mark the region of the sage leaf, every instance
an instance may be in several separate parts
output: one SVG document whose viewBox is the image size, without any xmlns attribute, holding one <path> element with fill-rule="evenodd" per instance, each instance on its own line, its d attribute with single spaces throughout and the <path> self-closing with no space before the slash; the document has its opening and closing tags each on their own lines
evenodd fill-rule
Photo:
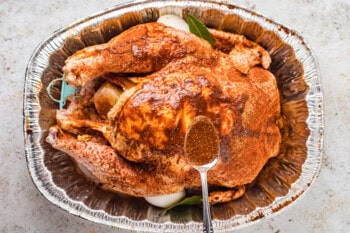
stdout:
<svg viewBox="0 0 350 233">
<path fill-rule="evenodd" d="M 173 204 L 164 210 L 161 214 L 162 215 L 164 215 L 168 213 L 168 211 L 178 206 L 191 206 L 198 205 L 202 203 L 202 197 L 200 196 L 190 196 L 192 197 L 188 197 L 179 202 Z"/>
<path fill-rule="evenodd" d="M 206 40 L 214 47 L 215 46 L 213 38 L 206 26 L 204 25 L 205 24 L 195 17 L 189 14 L 187 16 L 187 24 L 188 22 L 190 32 L 191 32 L 197 36 Z"/>
</svg>

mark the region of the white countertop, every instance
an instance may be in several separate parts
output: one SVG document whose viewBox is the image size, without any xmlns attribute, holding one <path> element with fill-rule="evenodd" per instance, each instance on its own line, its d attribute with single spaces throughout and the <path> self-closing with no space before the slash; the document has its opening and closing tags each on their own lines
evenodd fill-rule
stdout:
<svg viewBox="0 0 350 233">
<path fill-rule="evenodd" d="M 310 46 L 318 59 L 322 78 L 325 110 L 324 157 L 320 175 L 305 195 L 295 203 L 276 216 L 235 232 L 244 233 L 266 232 L 281 233 L 324 233 L 329 232 L 344 233 L 350 231 L 350 116 L 350 0 L 266 0 L 236 0 L 230 2 L 258 12 L 299 32 Z M 28 173 L 24 152 L 22 126 L 23 119 L 22 112 L 24 77 L 26 66 L 35 47 L 54 31 L 76 20 L 126 1 L 97 0 L 89 1 L 79 0 L 75 1 L 61 0 L 52 1 L 36 0 L 19 1 L 11 0 L 0 0 L 0 107 L 2 127 L 0 134 L 0 202 L 0 232 L 5 233 L 37 232 L 41 233 L 62 232 L 93 233 L 120 232 L 124 231 L 93 223 L 72 215 L 53 205 L 40 194 L 33 184 Z"/>
</svg>

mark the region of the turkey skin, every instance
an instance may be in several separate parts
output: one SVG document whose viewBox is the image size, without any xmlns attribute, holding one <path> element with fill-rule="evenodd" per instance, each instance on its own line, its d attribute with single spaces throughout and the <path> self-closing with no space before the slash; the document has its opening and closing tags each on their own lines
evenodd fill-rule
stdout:
<svg viewBox="0 0 350 233">
<path fill-rule="evenodd" d="M 47 140 L 53 147 L 66 153 L 85 168 L 104 188 L 134 196 L 152 196 L 177 192 L 183 189 L 200 187 L 200 177 L 184 156 L 184 141 L 187 128 L 196 116 L 203 115 L 209 118 L 215 126 L 220 138 L 220 153 L 217 165 L 208 172 L 208 183 L 216 198 L 221 203 L 238 197 L 232 190 L 238 190 L 242 194 L 242 188 L 253 181 L 270 158 L 278 154 L 281 142 L 281 136 L 278 124 L 280 117 L 280 99 L 275 77 L 269 72 L 270 56 L 263 48 L 242 36 L 215 30 L 210 30 L 215 42 L 215 49 L 206 41 L 189 32 L 172 28 L 159 23 L 148 23 L 134 26 L 106 43 L 85 48 L 68 58 L 64 67 L 65 81 L 81 90 L 79 95 L 70 97 L 68 107 L 57 111 L 57 125 L 51 127 Z"/>
</svg>

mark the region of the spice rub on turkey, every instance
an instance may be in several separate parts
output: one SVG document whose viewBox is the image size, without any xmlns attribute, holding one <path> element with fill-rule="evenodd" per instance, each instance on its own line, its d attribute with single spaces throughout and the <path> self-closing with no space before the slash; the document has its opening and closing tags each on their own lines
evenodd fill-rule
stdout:
<svg viewBox="0 0 350 233">
<path fill-rule="evenodd" d="M 220 152 L 218 164 L 208 172 L 208 184 L 216 191 L 211 193 L 212 202 L 223 202 L 239 197 L 244 191 L 244 185 L 253 181 L 270 157 L 277 155 L 281 141 L 279 129 L 276 123 L 280 117 L 280 105 L 279 94 L 275 78 L 268 70 L 270 59 L 269 55 L 263 48 L 241 36 L 215 30 L 210 30 L 215 42 L 215 49 L 206 41 L 189 32 L 172 28 L 159 23 L 148 23 L 134 26 L 106 43 L 85 48 L 68 58 L 64 67 L 65 80 L 71 85 L 80 88 L 80 95 L 70 97 L 69 107 L 57 111 L 57 125 L 51 128 L 47 140 L 54 148 L 66 152 L 79 164 L 84 166 L 94 178 L 107 189 L 135 196 L 152 196 L 177 192 L 185 188 L 200 187 L 200 180 L 198 174 L 191 166 L 184 156 L 184 141 L 186 130 L 195 116 L 204 115 L 211 119 L 219 133 L 220 141 Z"/>
</svg>

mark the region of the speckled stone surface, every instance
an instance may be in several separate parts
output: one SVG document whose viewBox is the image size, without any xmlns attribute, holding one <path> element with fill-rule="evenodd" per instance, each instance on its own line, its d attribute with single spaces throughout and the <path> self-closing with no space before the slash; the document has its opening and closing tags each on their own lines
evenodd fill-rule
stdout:
<svg viewBox="0 0 350 233">
<path fill-rule="evenodd" d="M 350 0 L 266 0 L 234 0 L 233 3 L 258 12 L 299 32 L 310 45 L 318 59 L 323 82 L 326 127 L 324 137 L 324 158 L 320 176 L 305 195 L 294 204 L 275 216 L 234 232 L 241 233 L 270 232 L 277 233 L 326 233 L 330 232 L 343 233 L 350 231 L 350 148 L 350 28 Z M 97 0 L 88 1 L 78 0 L 74 1 L 62 0 L 51 1 L 37 0 L 18 1 L 12 0 L 0 0 L 0 107 L 1 116 L 0 147 L 0 233 L 36 232 L 41 233 L 62 232 L 91 233 L 124 232 L 124 231 L 93 223 L 72 215 L 51 204 L 35 189 L 27 170 L 23 142 L 22 124 L 23 120 L 22 111 L 24 76 L 27 63 L 35 47 L 53 32 L 71 22 L 125 1 Z"/>
</svg>

